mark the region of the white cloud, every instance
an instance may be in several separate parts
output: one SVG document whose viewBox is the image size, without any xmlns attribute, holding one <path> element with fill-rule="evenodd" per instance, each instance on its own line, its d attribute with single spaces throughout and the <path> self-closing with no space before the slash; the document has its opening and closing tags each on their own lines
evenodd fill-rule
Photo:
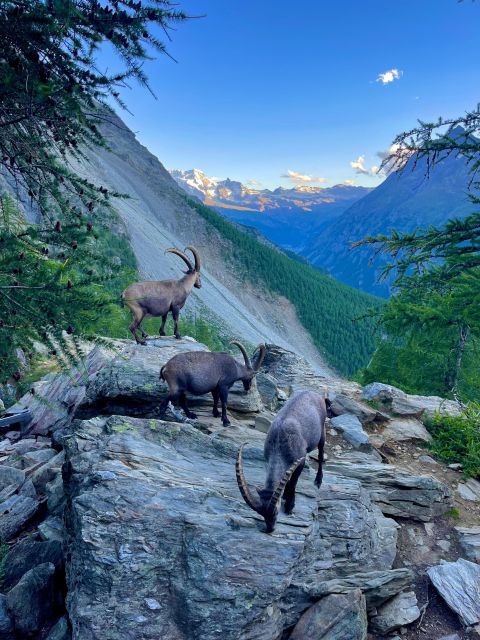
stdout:
<svg viewBox="0 0 480 640">
<path fill-rule="evenodd" d="M 394 81 L 399 79 L 404 73 L 396 68 L 392 68 L 392 69 L 385 72 L 379 74 L 376 80 L 377 82 L 381 82 L 383 85 L 388 84 Z"/>
<path fill-rule="evenodd" d="M 349 179 L 345 179 L 341 184 L 347 186 L 354 186 L 356 184 L 354 180 Z"/>
<path fill-rule="evenodd" d="M 369 175 L 369 171 L 365 166 L 365 157 L 361 154 L 356 160 L 352 161 L 350 161 L 350 166 L 354 169 L 357 174 L 360 174 Z"/>
<path fill-rule="evenodd" d="M 302 174 L 299 172 L 288 169 L 286 173 L 281 175 L 282 178 L 286 178 L 296 183 L 316 183 L 323 184 L 328 180 L 326 178 L 319 176 L 315 176 L 306 174 Z"/>
<path fill-rule="evenodd" d="M 351 169 L 354 169 L 355 173 L 363 175 L 372 176 L 378 176 L 382 175 L 382 171 L 381 171 L 379 166 L 373 165 L 370 169 L 365 166 L 365 156 L 361 155 L 355 160 L 350 162 Z"/>
</svg>

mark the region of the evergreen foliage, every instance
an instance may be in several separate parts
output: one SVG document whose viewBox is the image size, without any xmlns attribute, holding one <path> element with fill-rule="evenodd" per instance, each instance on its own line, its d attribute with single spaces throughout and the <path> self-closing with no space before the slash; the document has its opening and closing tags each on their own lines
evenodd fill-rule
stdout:
<svg viewBox="0 0 480 640">
<path fill-rule="evenodd" d="M 189 204 L 215 229 L 231 243 L 224 257 L 241 277 L 255 285 L 261 284 L 268 290 L 289 299 L 294 305 L 300 320 L 310 333 L 316 345 L 330 364 L 344 374 L 351 375 L 368 362 L 374 349 L 374 320 L 371 316 L 371 310 L 380 309 L 383 302 L 377 298 L 344 285 L 309 265 L 291 259 L 282 252 L 264 244 L 260 243 L 216 212 L 191 198 L 187 198 Z"/>
<path fill-rule="evenodd" d="M 106 145 L 98 124 L 109 118 L 108 98 L 120 103 L 118 89 L 132 78 L 149 87 L 141 66 L 153 51 L 166 53 L 165 45 L 153 32 L 158 26 L 167 34 L 171 26 L 188 18 L 168 0 L 5 0 L 0 4 L 0 176 L 35 215 L 37 224 L 28 224 L 9 199 L 2 198 L 0 226 L 0 382 L 12 374 L 18 377 L 17 347 L 30 354 L 34 341 L 43 342 L 50 350 L 68 361 L 78 356 L 78 336 L 82 333 L 91 334 L 95 327 L 101 327 L 119 284 L 105 284 L 116 275 L 121 281 L 131 263 L 119 264 L 110 253 L 115 250 L 113 236 L 107 229 L 113 218 L 111 199 L 122 195 L 85 180 L 74 170 L 78 162 L 86 160 L 85 149 Z M 103 72 L 97 63 L 100 47 L 112 47 L 122 69 L 112 76 Z M 64 331 L 74 336 L 67 346 Z"/>
<path fill-rule="evenodd" d="M 425 424 L 433 437 L 431 449 L 440 459 L 447 463 L 461 463 L 465 477 L 480 477 L 480 403 L 471 402 L 460 416 L 446 416 L 436 415 Z"/>
<path fill-rule="evenodd" d="M 477 398 L 480 391 L 480 375 L 478 368 L 480 339 L 480 213 L 474 213 L 463 219 L 452 219 L 442 226 L 416 230 L 410 233 L 394 232 L 388 236 L 367 237 L 354 246 L 367 245 L 393 258 L 383 271 L 382 278 L 394 273 L 396 293 L 383 309 L 379 320 L 385 333 L 370 363 L 361 376 L 363 381 L 381 380 L 414 393 L 436 394 L 465 401 Z M 471 165 L 473 186 L 479 186 L 475 176 L 480 166 L 480 140 L 474 135 L 480 127 L 480 114 L 476 111 L 463 117 L 448 121 L 440 120 L 435 124 L 421 123 L 419 127 L 397 137 L 395 151 L 387 161 L 389 165 L 403 170 L 405 157 L 412 158 L 408 165 L 416 166 L 420 157 L 426 159 L 428 169 L 442 161 L 452 153 L 463 154 Z M 472 194 L 471 201 L 480 206 L 480 199 Z M 434 139 L 434 134 L 439 128 L 443 134 Z"/>
</svg>

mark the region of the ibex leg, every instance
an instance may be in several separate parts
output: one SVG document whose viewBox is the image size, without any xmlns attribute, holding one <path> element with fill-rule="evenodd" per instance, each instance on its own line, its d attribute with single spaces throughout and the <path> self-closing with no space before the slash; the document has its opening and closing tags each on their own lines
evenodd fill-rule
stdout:
<svg viewBox="0 0 480 640">
<path fill-rule="evenodd" d="M 218 387 L 212 391 L 213 401 L 213 416 L 217 418 L 220 416 L 220 412 L 218 410 L 218 404 L 220 396 L 220 393 Z"/>
<path fill-rule="evenodd" d="M 180 395 L 179 400 L 179 404 L 182 409 L 187 417 L 187 418 L 191 418 L 193 419 L 197 418 L 197 415 L 189 410 L 187 404 L 186 395 L 183 391 Z"/>
<path fill-rule="evenodd" d="M 285 501 L 284 506 L 284 510 L 286 514 L 291 514 L 294 508 L 295 504 L 295 495 L 296 485 L 304 466 L 302 463 L 294 472 L 290 480 L 287 484 L 284 491 L 284 496 Z"/>
<path fill-rule="evenodd" d="M 162 320 L 159 332 L 160 337 L 161 336 L 165 336 L 165 326 L 168 314 L 166 314 L 162 316 Z"/>
<path fill-rule="evenodd" d="M 219 392 L 222 408 L 222 421 L 224 426 L 228 426 L 231 424 L 227 416 L 227 406 L 229 390 L 228 388 L 220 387 Z"/>
</svg>

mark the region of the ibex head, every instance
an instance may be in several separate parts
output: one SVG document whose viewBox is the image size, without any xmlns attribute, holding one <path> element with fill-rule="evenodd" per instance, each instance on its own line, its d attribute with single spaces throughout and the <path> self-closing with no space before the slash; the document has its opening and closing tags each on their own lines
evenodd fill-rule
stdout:
<svg viewBox="0 0 480 640">
<path fill-rule="evenodd" d="M 236 467 L 236 476 L 239 489 L 247 505 L 263 517 L 266 525 L 266 530 L 269 534 L 274 530 L 284 489 L 295 471 L 306 459 L 303 457 L 295 461 L 285 472 L 282 478 L 280 479 L 273 492 L 266 489 L 256 490 L 258 495 L 256 496 L 251 492 L 244 475 L 242 454 L 245 443 L 240 446 L 237 456 Z"/>
<path fill-rule="evenodd" d="M 264 344 L 258 345 L 254 352 L 254 356 L 258 352 L 258 356 L 256 356 L 254 364 L 252 365 L 249 357 L 243 344 L 237 340 L 233 340 L 229 343 L 236 345 L 243 355 L 245 364 L 245 376 L 241 378 L 245 391 L 249 391 L 254 377 L 258 372 L 266 354 L 266 348 Z"/>
<path fill-rule="evenodd" d="M 175 248 L 170 248 L 165 251 L 175 254 L 180 257 L 184 261 L 187 266 L 186 274 L 195 274 L 195 278 L 194 287 L 199 289 L 202 286 L 201 282 L 200 271 L 201 264 L 200 257 L 198 251 L 192 246 L 190 245 L 185 248 L 185 251 L 189 250 L 192 254 L 195 262 L 195 266 L 193 266 L 191 261 L 185 253 Z"/>
</svg>

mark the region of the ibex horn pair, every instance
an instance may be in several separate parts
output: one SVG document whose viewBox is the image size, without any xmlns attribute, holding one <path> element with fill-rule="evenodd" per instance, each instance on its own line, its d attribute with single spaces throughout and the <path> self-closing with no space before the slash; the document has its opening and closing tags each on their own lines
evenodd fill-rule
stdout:
<svg viewBox="0 0 480 640">
<path fill-rule="evenodd" d="M 255 367 L 252 367 L 251 362 L 245 348 L 241 342 L 237 340 L 233 340 L 229 343 L 237 346 L 241 352 L 244 358 L 245 366 L 258 372 L 266 354 L 266 348 L 264 344 L 260 344 L 255 348 L 254 354 L 259 350 L 259 355 L 255 363 Z"/>
<path fill-rule="evenodd" d="M 238 451 L 236 463 L 236 476 L 239 489 L 247 505 L 262 516 L 275 519 L 278 513 L 282 495 L 286 486 L 296 469 L 305 461 L 305 457 L 300 458 L 293 463 L 287 470 L 278 484 L 267 505 L 266 505 L 257 497 L 253 496 L 246 481 L 243 469 L 243 448 L 248 443 L 243 443 L 240 447 Z"/>
<path fill-rule="evenodd" d="M 165 253 L 169 252 L 174 254 L 181 258 L 186 264 L 189 270 L 199 272 L 201 265 L 200 257 L 198 251 L 192 246 L 190 245 L 185 248 L 185 251 L 189 250 L 194 257 L 195 262 L 195 266 L 194 268 L 190 260 L 185 253 L 173 247 L 166 250 Z"/>
</svg>

